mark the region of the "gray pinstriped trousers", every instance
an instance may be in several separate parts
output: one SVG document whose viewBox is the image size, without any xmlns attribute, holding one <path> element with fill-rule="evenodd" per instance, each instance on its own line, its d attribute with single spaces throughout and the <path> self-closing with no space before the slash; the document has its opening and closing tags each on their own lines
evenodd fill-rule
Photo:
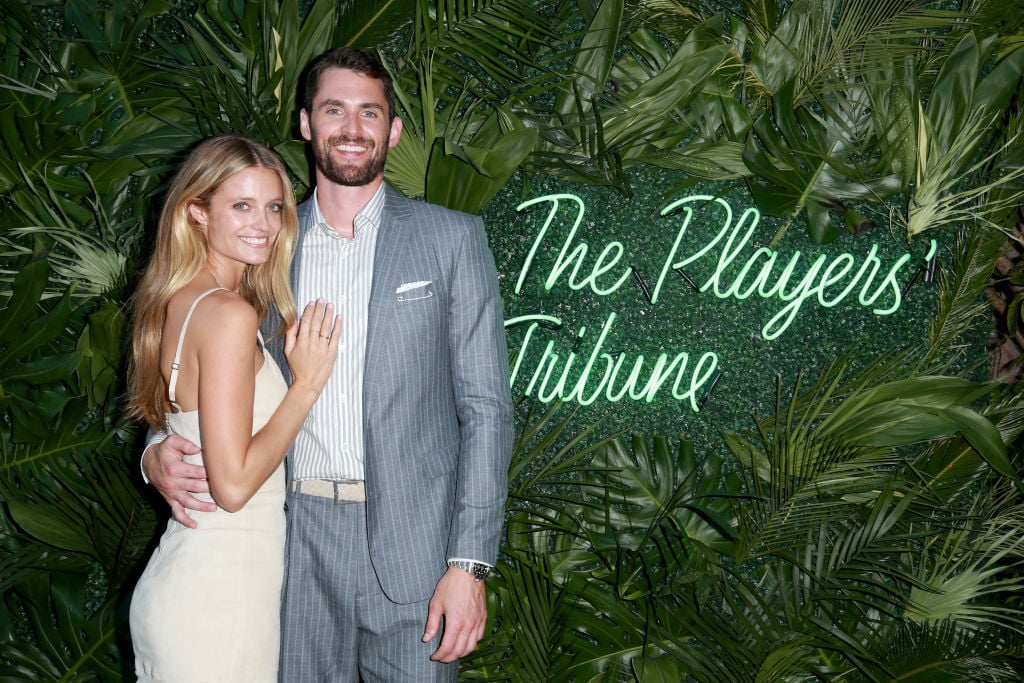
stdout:
<svg viewBox="0 0 1024 683">
<path fill-rule="evenodd" d="M 331 499 L 288 493 L 288 534 L 285 584 L 282 605 L 282 647 L 279 679 L 281 683 L 449 683 L 458 680 L 458 664 L 439 664 L 428 659 L 440 642 L 439 636 L 427 644 L 420 641 L 426 622 L 427 602 L 402 605 L 391 602 L 384 594 L 370 564 L 364 503 L 336 503 Z"/>
</svg>

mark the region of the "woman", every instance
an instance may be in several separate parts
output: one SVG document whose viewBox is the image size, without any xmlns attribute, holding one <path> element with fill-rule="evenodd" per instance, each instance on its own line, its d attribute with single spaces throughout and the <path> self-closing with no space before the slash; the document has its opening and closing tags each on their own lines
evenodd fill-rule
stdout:
<svg viewBox="0 0 1024 683">
<path fill-rule="evenodd" d="M 276 682 L 279 645 L 279 604 L 283 571 L 285 482 L 281 462 L 329 375 L 336 355 L 341 322 L 323 301 L 309 303 L 298 322 L 288 286 L 289 265 L 297 234 L 295 203 L 283 164 L 271 150 L 245 137 L 223 136 L 204 141 L 188 156 L 170 188 L 159 222 L 156 250 L 136 297 L 129 413 L 155 428 L 181 435 L 202 446 L 202 454 L 188 459 L 206 466 L 211 498 L 220 508 L 212 513 L 189 511 L 199 526 L 191 530 L 172 519 L 138 584 L 132 600 L 130 621 L 139 681 L 257 681 Z M 259 321 L 272 306 L 281 313 L 285 352 L 293 378 L 289 388 L 258 333 Z"/>
</svg>

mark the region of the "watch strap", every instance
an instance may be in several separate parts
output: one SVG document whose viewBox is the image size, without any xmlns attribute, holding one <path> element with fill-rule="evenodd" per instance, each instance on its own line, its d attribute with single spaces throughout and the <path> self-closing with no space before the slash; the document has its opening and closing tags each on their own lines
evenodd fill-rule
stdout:
<svg viewBox="0 0 1024 683">
<path fill-rule="evenodd" d="M 446 564 L 450 567 L 456 567 L 465 571 L 473 575 L 475 581 L 481 581 L 487 578 L 490 573 L 492 568 L 486 564 L 469 560 L 449 560 Z"/>
</svg>

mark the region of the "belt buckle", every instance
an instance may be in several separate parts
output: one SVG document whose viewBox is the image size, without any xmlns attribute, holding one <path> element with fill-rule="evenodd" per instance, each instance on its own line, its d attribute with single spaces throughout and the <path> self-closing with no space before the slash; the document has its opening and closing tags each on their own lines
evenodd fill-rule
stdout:
<svg viewBox="0 0 1024 683">
<path fill-rule="evenodd" d="M 350 480 L 345 481 L 334 481 L 334 502 L 340 504 L 365 502 L 365 485 L 363 481 Z"/>
</svg>

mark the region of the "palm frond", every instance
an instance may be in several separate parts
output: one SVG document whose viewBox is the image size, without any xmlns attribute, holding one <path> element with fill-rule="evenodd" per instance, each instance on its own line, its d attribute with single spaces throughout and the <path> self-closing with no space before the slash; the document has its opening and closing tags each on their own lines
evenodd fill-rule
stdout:
<svg viewBox="0 0 1024 683">
<path fill-rule="evenodd" d="M 558 646 L 562 636 L 562 624 L 560 619 L 561 603 L 567 597 L 563 587 L 555 582 L 544 555 L 515 552 L 504 557 L 499 565 L 497 575 L 488 581 L 489 595 L 489 627 L 495 638 L 489 639 L 487 649 L 472 654 L 462 661 L 463 670 L 471 672 L 467 680 L 505 680 L 547 680 L 554 663 L 559 657 Z M 517 624 L 515 633 L 497 626 L 507 621 Z"/>
<path fill-rule="evenodd" d="M 417 3 L 415 33 L 406 58 L 413 63 L 431 54 L 433 59 L 443 61 L 448 70 L 453 85 L 468 80 L 478 81 L 485 88 L 494 92 L 514 93 L 519 91 L 524 75 L 532 69 L 541 69 L 540 55 L 549 52 L 552 46 L 562 45 L 566 37 L 557 30 L 564 22 L 556 4 L 523 0 L 475 0 L 469 3 L 449 2 L 432 3 L 421 0 Z"/>
<path fill-rule="evenodd" d="M 968 12 L 937 10 L 928 0 L 833 0 L 823 3 L 800 1 L 788 5 L 780 16 L 778 6 L 758 3 L 742 3 L 754 40 L 750 69 L 768 93 L 775 94 L 790 80 L 799 82 L 795 100 L 799 104 L 851 86 L 865 79 L 871 80 L 881 65 L 929 56 L 929 52 L 941 52 L 935 45 L 934 38 L 952 31 L 957 38 L 970 17 Z"/>
<path fill-rule="evenodd" d="M 133 456 L 123 438 L 124 430 L 114 417 L 117 398 L 104 390 L 90 391 L 84 388 L 94 379 L 77 373 L 83 355 L 69 329 L 82 333 L 89 329 L 82 311 L 88 304 L 73 305 L 70 295 L 39 304 L 47 281 L 48 263 L 39 257 L 22 267 L 9 298 L 1 300 L 5 314 L 0 329 L 0 380 L 6 389 L 0 403 L 5 429 L 0 432 L 0 498 L 23 537 L 59 552 L 84 555 L 103 565 L 111 590 L 116 592 L 135 568 L 152 535 L 156 520 L 131 477 Z M 96 399 L 106 393 L 106 400 L 98 406 Z"/>
<path fill-rule="evenodd" d="M 958 347 L 965 334 L 981 323 L 988 307 L 978 296 L 987 286 L 996 260 L 1005 241 L 1004 235 L 997 230 L 976 230 L 958 232 L 948 258 L 943 260 L 945 267 L 937 269 L 939 285 L 935 314 L 929 323 L 928 337 L 930 346 L 927 356 L 933 358 L 948 354 Z"/>
<path fill-rule="evenodd" d="M 182 26 L 191 39 L 184 44 L 164 44 L 173 61 L 157 61 L 150 64 L 158 73 L 174 80 L 189 96 L 188 102 L 180 107 L 193 121 L 193 141 L 200 136 L 243 131 L 278 151 L 303 188 L 309 187 L 308 170 L 302 143 L 293 137 L 302 71 L 312 58 L 330 46 L 336 22 L 335 3 L 328 0 L 317 0 L 300 16 L 298 2 L 214 0 L 196 11 L 191 21 L 183 21 Z"/>
<path fill-rule="evenodd" d="M 969 629 L 991 626 L 1012 629 L 1024 637 L 1024 620 L 1015 608 L 1006 605 L 1006 597 L 1019 591 L 1024 578 L 1018 569 L 1024 562 L 1024 538 L 1021 527 L 1024 522 L 1019 505 L 1005 510 L 989 511 L 978 525 L 952 527 L 945 535 L 926 542 L 918 574 L 919 583 L 910 593 L 906 616 L 918 623 L 938 623 L 949 619 Z"/>
<path fill-rule="evenodd" d="M 375 3 L 368 3 L 357 0 L 344 0 L 338 4 L 337 12 L 338 17 L 330 45 L 347 45 L 368 49 L 382 49 L 386 52 L 390 52 L 397 38 L 407 33 L 415 12 L 417 0 L 386 0 Z"/>
<path fill-rule="evenodd" d="M 954 620 L 931 624 L 904 623 L 901 627 L 881 638 L 873 639 L 879 660 L 886 662 L 885 672 L 873 668 L 868 674 L 850 680 L 876 681 L 879 674 L 890 680 L 913 683 L 924 683 L 937 680 L 959 680 L 983 683 L 999 683 L 1020 678 L 1024 673 L 1024 648 L 1019 640 L 1007 636 L 1004 632 L 981 629 L 963 629 Z"/>
<path fill-rule="evenodd" d="M 976 224 L 1000 230 L 1001 226 L 991 220 L 990 216 L 1001 214 L 1018 205 L 1024 196 L 1024 189 L 1013 192 L 993 192 L 1024 180 L 1024 167 L 1011 168 L 992 181 L 978 183 L 973 181 L 1008 151 L 1016 147 L 1016 138 L 1012 139 L 980 160 L 965 167 L 965 159 L 969 159 L 968 151 L 976 146 L 984 131 L 991 127 L 994 114 L 978 108 L 946 149 L 937 149 L 933 139 L 931 123 L 925 118 L 923 110 L 919 113 L 916 179 L 916 190 L 910 201 L 906 227 L 909 237 L 930 229 Z"/>
<path fill-rule="evenodd" d="M 530 402 L 523 420 L 523 425 L 514 443 L 509 472 L 509 493 L 510 509 L 532 511 L 547 507 L 550 501 L 573 497 L 572 491 L 589 472 L 601 469 L 599 465 L 592 464 L 593 457 L 613 436 L 597 438 L 602 419 L 580 428 L 574 421 L 578 408 L 568 409 L 564 404 L 555 402 L 541 412 L 538 404 Z M 575 494 L 576 501 L 582 502 L 582 496 Z"/>
</svg>

